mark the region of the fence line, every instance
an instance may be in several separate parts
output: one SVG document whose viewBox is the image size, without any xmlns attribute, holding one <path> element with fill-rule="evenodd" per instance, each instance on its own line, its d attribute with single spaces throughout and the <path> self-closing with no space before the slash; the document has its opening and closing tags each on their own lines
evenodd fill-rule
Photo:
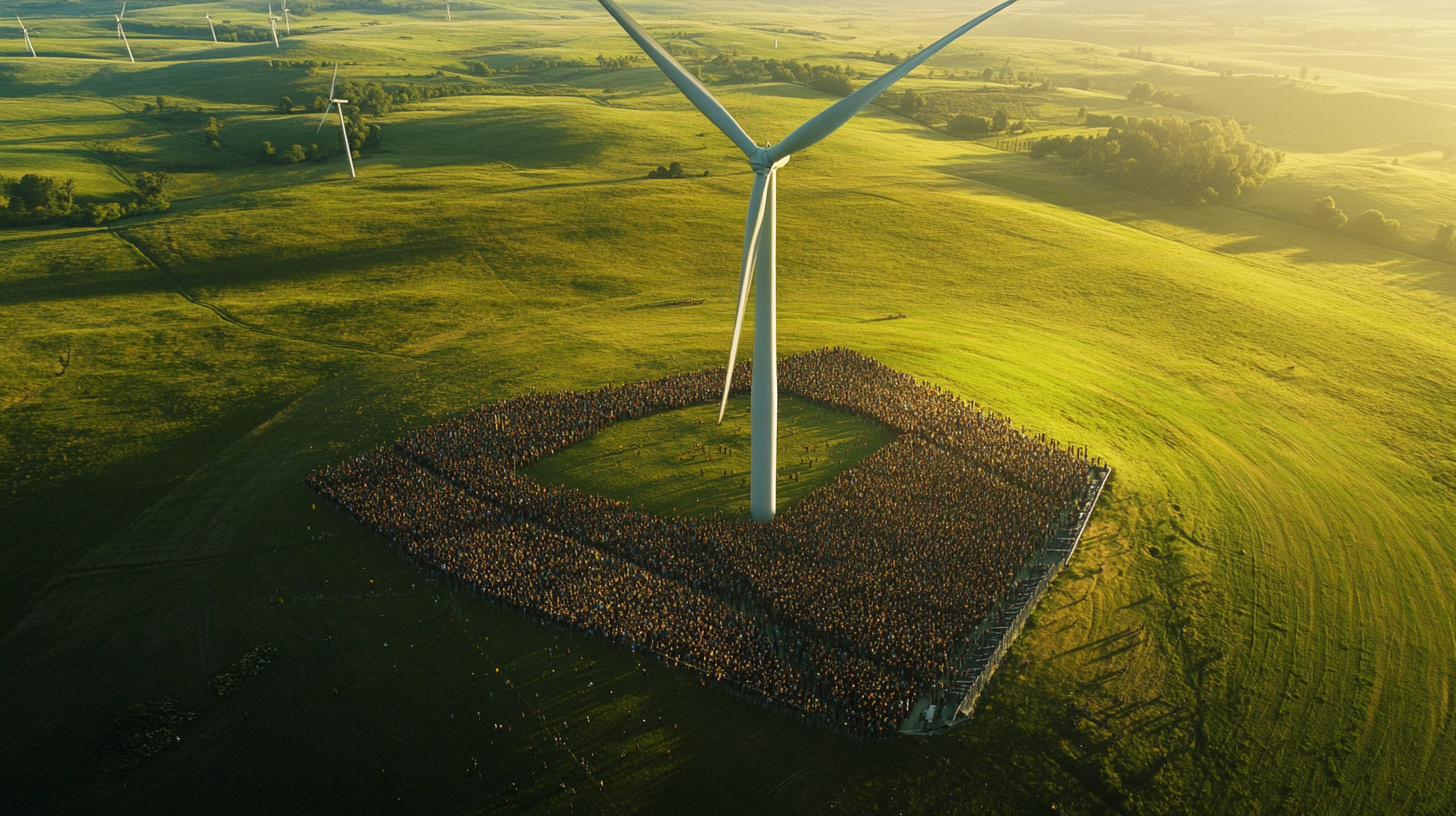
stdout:
<svg viewBox="0 0 1456 816">
<path fill-rule="evenodd" d="M 918 734 L 938 733 L 966 722 L 973 716 L 976 703 L 1035 607 L 1059 572 L 1066 566 L 1078 545 L 1111 472 L 1110 466 L 1091 471 L 1087 488 L 1077 503 L 1075 514 L 1063 524 L 1053 529 L 1041 550 L 1031 556 L 1023 566 L 1030 571 L 1027 578 L 1017 582 L 1010 594 L 1011 599 L 999 613 L 988 613 L 988 622 L 977 637 L 963 648 L 963 663 L 952 672 L 941 693 L 922 700 L 912 711 L 911 717 L 901 728 L 901 733 Z"/>
</svg>

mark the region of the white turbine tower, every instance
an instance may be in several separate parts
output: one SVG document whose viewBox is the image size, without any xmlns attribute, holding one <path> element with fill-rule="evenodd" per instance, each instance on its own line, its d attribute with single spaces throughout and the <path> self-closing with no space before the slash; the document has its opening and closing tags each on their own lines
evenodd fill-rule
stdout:
<svg viewBox="0 0 1456 816">
<path fill-rule="evenodd" d="M 337 104 L 345 154 L 347 160 L 351 178 L 357 178 L 352 160 L 352 149 L 349 142 L 344 116 L 342 112 L 342 106 L 349 101 L 345 99 L 336 99 L 334 95 L 336 87 L 337 73 L 337 65 L 336 65 L 329 94 L 328 103 L 320 124 L 316 132 L 320 132 L 322 127 L 326 122 L 331 108 Z"/>
<path fill-rule="evenodd" d="M 115 16 L 117 24 L 117 34 L 119 39 L 123 42 L 131 62 L 136 62 L 131 51 L 123 30 L 123 20 L 126 4 L 124 1 L 120 13 Z"/>
<path fill-rule="evenodd" d="M 212 37 L 213 42 L 216 43 L 218 42 L 215 31 L 215 27 L 209 13 L 209 15 L 205 15 L 208 22 Z"/>
<path fill-rule="evenodd" d="M 747 215 L 736 315 L 719 418 L 720 424 L 725 411 L 750 288 L 754 286 L 755 328 L 751 415 L 750 515 L 756 521 L 771 521 L 776 511 L 777 371 L 776 336 L 776 174 L 794 154 L 828 137 L 895 83 L 946 46 L 1017 0 L 1005 0 L 799 126 L 780 143 L 762 147 L 756 144 L 696 77 L 684 68 L 613 0 L 598 0 L 698 110 L 743 151 L 756 176 Z"/>
<path fill-rule="evenodd" d="M 268 15 L 270 24 L 270 29 L 276 48 L 280 47 L 276 29 L 276 22 L 280 19 L 274 15 L 270 3 Z"/>
<path fill-rule="evenodd" d="M 450 5 L 447 1 L 446 6 L 447 18 L 447 22 L 452 22 L 451 14 L 450 9 Z"/>
<path fill-rule="evenodd" d="M 30 37 L 30 30 L 25 27 L 17 14 L 16 19 L 22 30 L 25 44 L 32 57 L 37 57 L 37 56 Z"/>
<path fill-rule="evenodd" d="M 291 35 L 291 25 L 288 6 L 287 8 L 287 0 L 284 0 L 282 5 L 283 19 L 285 23 L 285 33 Z"/>
</svg>

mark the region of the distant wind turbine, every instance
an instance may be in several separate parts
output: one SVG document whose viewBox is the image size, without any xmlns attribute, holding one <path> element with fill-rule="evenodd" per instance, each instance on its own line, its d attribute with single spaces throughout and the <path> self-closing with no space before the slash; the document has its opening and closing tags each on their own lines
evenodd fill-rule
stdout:
<svg viewBox="0 0 1456 816">
<path fill-rule="evenodd" d="M 280 48 L 279 42 L 276 30 L 276 22 L 280 19 L 274 15 L 270 3 L 268 15 L 270 24 L 270 30 L 275 44 L 275 48 Z"/>
<path fill-rule="evenodd" d="M 285 33 L 291 34 L 291 25 L 288 6 L 287 8 L 287 0 L 284 0 L 282 5 L 283 19 L 285 23 Z"/>
<path fill-rule="evenodd" d="M 120 13 L 115 16 L 117 24 L 117 34 L 119 39 L 123 42 L 131 62 L 134 64 L 135 60 L 131 51 L 123 30 L 123 20 L 126 4 L 124 1 Z"/>
<path fill-rule="evenodd" d="M 216 35 L 215 28 L 212 20 L 209 13 L 209 15 L 204 15 L 209 23 L 209 27 L 212 35 L 212 39 L 214 43 L 218 42 Z"/>
<path fill-rule="evenodd" d="M 322 127 L 326 122 L 331 108 L 337 105 L 340 124 L 343 137 L 343 144 L 351 178 L 357 178 L 352 160 L 352 149 L 349 142 L 344 116 L 342 112 L 342 106 L 349 101 L 345 99 L 338 99 L 334 97 L 337 77 L 337 64 L 336 64 L 329 94 L 328 103 L 320 124 L 316 132 L 320 132 Z"/>
<path fill-rule="evenodd" d="M 451 14 L 450 9 L 450 5 L 447 1 L 446 5 L 447 17 L 447 22 L 452 22 Z"/>
<path fill-rule="evenodd" d="M 17 23 L 21 26 L 25 44 L 33 58 L 37 56 L 30 37 L 30 30 L 26 28 L 20 18 L 16 14 Z"/>
<path fill-rule="evenodd" d="M 752 372 L 750 514 L 755 521 L 772 521 L 776 511 L 777 371 L 776 334 L 776 174 L 794 155 L 829 136 L 896 82 L 946 46 L 1017 0 L 1005 0 L 853 93 L 835 103 L 797 128 L 779 143 L 762 147 L 756 144 L 703 84 L 679 63 L 613 0 L 598 0 L 697 109 L 744 152 L 755 175 L 747 216 L 736 313 L 719 418 L 721 424 L 728 398 L 750 288 L 754 286 L 755 318 L 754 361 Z"/>
</svg>

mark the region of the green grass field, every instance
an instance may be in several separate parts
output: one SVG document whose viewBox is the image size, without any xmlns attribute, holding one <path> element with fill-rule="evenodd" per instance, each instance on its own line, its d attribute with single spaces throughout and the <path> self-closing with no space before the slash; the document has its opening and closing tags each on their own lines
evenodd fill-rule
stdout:
<svg viewBox="0 0 1456 816">
<path fill-rule="evenodd" d="M 319 6 L 297 16 L 284 46 L 131 36 L 137 64 L 117 62 L 111 5 L 20 3 L 42 59 L 21 58 L 17 29 L 0 63 L 0 173 L 71 176 L 85 200 L 124 199 L 144 169 L 177 178 L 171 210 L 105 225 L 0 228 L 0 621 L 0 800 L 14 813 L 259 811 L 683 813 L 1444 813 L 1456 808 L 1456 592 L 1456 319 L 1456 267 L 1314 230 L 1295 216 L 1329 193 L 1348 211 L 1371 205 L 1419 229 L 1456 220 L 1454 179 L 1427 145 L 1456 141 L 1456 89 L 1449 77 L 1456 20 L 1443 4 L 1322 11 L 1275 0 L 1258 19 L 1105 5 L 1059 11 L 1028 0 L 930 63 L 941 71 L 1012 65 L 1097 79 L 1092 90 L 1019 91 L 1046 132 L 1074 127 L 1075 109 L 1133 113 L 1125 88 L 1143 78 L 1243 119 L 1291 158 L 1258 199 L 1239 207 L 1179 207 L 1068 176 L 1055 165 L 957 140 L 876 106 L 783 170 L 779 226 L 781 354 L 843 344 L 1105 458 L 1116 471 L 1085 540 L 989 687 L 973 722 L 945 737 L 863 745 L 804 727 L 592 638 L 544 627 L 423 573 L 306 489 L 306 474 L 479 404 L 534 389 L 587 388 L 724 364 L 750 171 L 654 69 L 563 68 L 474 79 L 461 73 L 466 58 L 496 66 L 633 53 L 631 41 L 591 2 L 452 4 L 452 13 Z M 785 6 L 629 5 L 654 32 L 747 56 L 784 56 L 883 70 L 857 54 L 915 49 L 969 14 L 963 7 Z M 254 144 L 316 141 L 317 114 L 278 114 L 275 103 L 326 92 L 329 68 L 268 65 L 268 60 L 340 60 L 351 81 L 477 83 L 481 93 L 409 104 L 379 119 L 386 139 L 350 183 L 342 159 L 283 167 L 256 162 Z M 538 466 L 573 484 L 671 508 L 686 502 L 649 482 L 683 463 L 582 471 L 691 413 L 627 423 Z M 167 699 L 196 714 L 177 742 L 122 776 L 103 776 L 102 735 L 127 706 Z M 802 86 L 763 82 L 712 88 L 755 138 L 778 139 L 832 100 Z M 128 8 L 127 20 L 196 24 L 202 15 L 266 26 L 264 11 L 224 3 Z M 792 407 L 783 427 L 834 441 L 883 434 Z M 254 647 L 277 643 L 278 656 L 226 698 L 208 686 Z M 1227 62 L 1237 75 L 1116 56 L 1137 45 L 1179 62 Z M 673 160 L 709 178 L 649 181 L 646 170 Z M 143 114 L 158 94 L 203 112 Z M 909 87 L 982 87 L 917 71 Z M 221 121 L 219 151 L 201 138 L 208 116 Z M 1281 79 L 1310 65 L 1322 80 Z M 701 298 L 692 308 L 642 308 Z"/>
<path fill-rule="evenodd" d="M 747 518 L 749 398 L 732 398 L 719 426 L 717 406 L 695 406 L 617 424 L 528 468 L 525 473 L 540 481 L 577 487 L 592 493 L 640 505 L 659 515 L 694 516 L 718 514 Z M 836 411 L 799 397 L 780 394 L 777 503 L 781 511 L 895 438 L 893 432 L 866 418 Z"/>
</svg>

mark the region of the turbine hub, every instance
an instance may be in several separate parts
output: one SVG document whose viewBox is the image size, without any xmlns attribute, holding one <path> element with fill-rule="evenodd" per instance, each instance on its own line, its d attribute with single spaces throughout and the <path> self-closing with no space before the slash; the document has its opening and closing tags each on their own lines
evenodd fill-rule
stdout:
<svg viewBox="0 0 1456 816">
<path fill-rule="evenodd" d="M 758 147 L 755 153 L 748 158 L 750 166 L 756 174 L 765 175 L 787 164 L 790 158 L 788 155 L 775 162 L 770 156 L 768 146 Z"/>
</svg>

